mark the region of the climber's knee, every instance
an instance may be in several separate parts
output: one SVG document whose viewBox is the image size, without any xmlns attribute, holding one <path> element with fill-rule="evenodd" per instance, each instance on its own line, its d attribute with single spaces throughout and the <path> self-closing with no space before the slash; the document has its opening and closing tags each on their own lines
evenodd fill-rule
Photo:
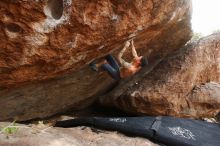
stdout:
<svg viewBox="0 0 220 146">
<path fill-rule="evenodd" d="M 106 63 L 102 65 L 101 68 L 102 70 L 107 71 L 107 72 L 113 79 L 118 80 L 120 79 L 120 75 L 119 71 L 113 68 L 110 64 Z"/>
</svg>

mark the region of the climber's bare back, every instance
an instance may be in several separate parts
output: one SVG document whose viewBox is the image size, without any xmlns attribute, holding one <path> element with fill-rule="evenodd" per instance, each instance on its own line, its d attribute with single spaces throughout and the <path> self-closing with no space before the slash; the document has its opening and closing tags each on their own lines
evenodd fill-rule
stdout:
<svg viewBox="0 0 220 146">
<path fill-rule="evenodd" d="M 141 63 L 141 58 L 142 60 L 143 56 L 138 57 L 136 50 L 134 46 L 133 40 L 126 42 L 124 47 L 118 55 L 118 59 L 121 65 L 120 72 L 121 79 L 122 78 L 124 78 L 132 76 L 136 73 L 142 68 Z M 131 63 L 129 63 L 122 59 L 122 57 L 124 53 L 126 50 L 131 44 L 132 52 L 132 54 L 134 58 L 133 59 Z"/>
</svg>

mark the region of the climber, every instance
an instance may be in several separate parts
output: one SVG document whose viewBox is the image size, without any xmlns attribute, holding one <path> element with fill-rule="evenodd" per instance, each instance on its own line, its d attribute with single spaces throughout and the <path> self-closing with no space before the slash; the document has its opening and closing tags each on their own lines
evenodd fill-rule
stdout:
<svg viewBox="0 0 220 146">
<path fill-rule="evenodd" d="M 97 64 L 96 61 L 91 62 L 90 65 L 93 70 L 98 71 L 99 69 L 102 71 L 107 71 L 110 76 L 114 79 L 116 80 L 120 80 L 122 78 L 128 77 L 133 75 L 136 73 L 143 67 L 148 63 L 146 59 L 142 56 L 138 56 L 134 46 L 134 44 L 133 40 L 131 40 L 131 44 L 132 54 L 134 58 L 133 59 L 131 63 L 126 62 L 122 57 L 127 48 L 130 46 L 130 41 L 126 41 L 124 48 L 121 51 L 118 55 L 118 59 L 121 65 L 121 67 L 120 67 L 115 59 L 112 55 L 108 55 L 104 57 L 104 62 Z"/>
</svg>

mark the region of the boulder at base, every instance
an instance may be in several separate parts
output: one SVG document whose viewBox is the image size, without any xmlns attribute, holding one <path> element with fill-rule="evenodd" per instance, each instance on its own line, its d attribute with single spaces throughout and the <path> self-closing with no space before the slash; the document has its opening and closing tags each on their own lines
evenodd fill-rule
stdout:
<svg viewBox="0 0 220 146">
<path fill-rule="evenodd" d="M 123 46 L 125 41 L 133 37 L 138 53 L 147 57 L 151 66 L 159 59 L 176 50 L 185 44 L 191 37 L 190 17 L 191 13 L 191 0 L 168 0 L 164 1 L 152 0 L 119 0 L 104 0 L 100 1 L 96 0 L 19 0 L 10 1 L 6 0 L 1 0 L 0 3 L 0 69 L 0 120 L 16 119 L 17 120 L 26 120 L 36 118 L 43 118 L 73 108 L 83 108 L 89 105 L 95 100 L 97 96 L 104 93 L 113 86 L 114 81 L 104 73 L 97 73 L 92 71 L 88 66 L 90 61 L 108 54 L 117 54 Z M 129 59 L 130 54 L 125 54 L 125 59 Z"/>
<path fill-rule="evenodd" d="M 28 146 L 110 146 L 108 145 L 118 146 L 159 146 L 157 145 L 145 138 L 135 137 L 128 137 L 122 134 L 115 132 L 110 132 L 96 129 L 92 129 L 84 127 L 68 128 L 69 129 L 60 128 L 56 128 L 50 127 L 43 125 L 35 125 L 31 126 L 23 125 L 16 125 L 18 126 L 18 130 L 11 134 L 4 133 L 0 133 L 0 145 L 3 146 L 19 146 L 23 145 Z M 12 123 L 0 123 L 0 127 L 5 127 L 11 124 Z"/>
<path fill-rule="evenodd" d="M 104 97 L 100 98 L 101 103 L 105 105 L 115 106 L 125 111 L 137 114 L 158 115 L 170 115 L 180 117 L 192 117 L 196 118 L 213 117 L 217 115 L 220 111 L 220 33 L 218 33 L 201 39 L 196 42 L 190 43 L 181 49 L 172 54 L 167 57 L 160 63 L 149 73 L 147 74 L 147 69 L 143 69 L 137 76 L 132 78 L 129 82 L 123 82 L 115 89 Z"/>
</svg>

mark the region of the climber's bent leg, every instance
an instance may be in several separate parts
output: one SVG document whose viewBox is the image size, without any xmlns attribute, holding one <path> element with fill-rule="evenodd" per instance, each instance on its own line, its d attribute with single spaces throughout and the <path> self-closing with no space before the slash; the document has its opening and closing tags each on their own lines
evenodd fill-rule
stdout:
<svg viewBox="0 0 220 146">
<path fill-rule="evenodd" d="M 117 70 L 110 65 L 111 64 L 106 63 L 102 65 L 101 64 L 101 69 L 108 72 L 108 73 L 112 78 L 116 80 L 120 80 L 120 74 L 119 70 Z"/>
<path fill-rule="evenodd" d="M 119 72 L 119 68 L 120 68 L 117 62 L 113 56 L 112 55 L 109 55 L 105 56 L 106 61 L 117 71 Z"/>
</svg>

